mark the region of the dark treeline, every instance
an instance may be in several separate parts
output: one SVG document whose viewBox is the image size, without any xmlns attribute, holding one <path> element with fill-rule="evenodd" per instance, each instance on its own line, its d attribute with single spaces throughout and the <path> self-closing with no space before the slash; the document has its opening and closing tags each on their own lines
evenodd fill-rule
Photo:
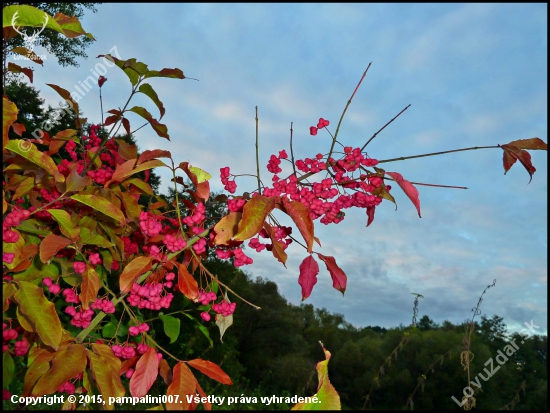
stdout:
<svg viewBox="0 0 550 413">
<path fill-rule="evenodd" d="M 197 328 L 182 318 L 182 333 L 176 343 L 166 347 L 185 359 L 199 357 L 218 362 L 234 381 L 234 386 L 217 386 L 210 380 L 200 380 L 208 394 L 219 396 L 277 396 L 293 395 L 310 396 L 316 393 L 317 383 L 316 363 L 324 359 L 319 340 L 332 354 L 329 367 L 330 380 L 340 395 L 343 409 L 361 409 L 380 366 L 384 367 L 371 392 L 369 409 L 399 409 L 405 407 L 410 396 L 419 385 L 412 399 L 414 409 L 460 409 L 451 396 L 460 402 L 467 383 L 467 374 L 460 362 L 466 323 L 457 325 L 445 321 L 439 326 L 426 315 L 420 318 L 416 328 L 400 327 L 388 329 L 375 326 L 358 328 L 346 322 L 343 316 L 305 304 L 298 306 L 288 303 L 279 293 L 276 283 L 260 278 L 255 280 L 229 263 L 210 258 L 207 266 L 224 283 L 262 309 L 257 310 L 239 301 L 234 317 L 234 325 L 228 328 L 220 344 L 218 329 L 213 322 L 207 323 L 214 346 L 210 347 L 207 339 L 199 334 Z M 547 404 L 547 336 L 508 335 L 502 318 L 495 315 L 490 318 L 482 316 L 472 337 L 473 360 L 470 366 L 471 380 L 480 382 L 481 390 L 475 394 L 478 409 L 498 409 L 506 406 L 518 409 L 544 409 Z M 499 366 L 496 357 L 514 339 L 519 349 Z M 283 405 L 271 406 L 256 405 L 256 408 L 279 408 L 292 407 Z M 251 408 L 255 406 L 243 404 L 220 408 Z M 491 372 L 490 364 L 484 365 L 493 357 L 492 378 L 484 370 Z M 162 327 L 159 322 L 157 337 L 163 336 Z M 519 402 L 510 405 L 519 390 Z M 184 308 L 189 309 L 197 306 L 189 302 Z M 401 346 L 392 354 L 401 341 Z"/>
</svg>

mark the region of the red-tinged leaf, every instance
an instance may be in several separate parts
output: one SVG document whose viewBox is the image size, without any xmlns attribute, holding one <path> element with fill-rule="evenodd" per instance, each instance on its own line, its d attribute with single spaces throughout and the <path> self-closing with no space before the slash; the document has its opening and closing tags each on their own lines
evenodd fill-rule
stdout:
<svg viewBox="0 0 550 413">
<path fill-rule="evenodd" d="M 276 199 L 259 195 L 252 198 L 244 205 L 242 218 L 238 225 L 238 232 L 235 236 L 234 239 L 238 241 L 244 241 L 247 239 L 251 238 L 260 232 L 263 227 L 263 224 L 266 218 L 274 208 Z"/>
<path fill-rule="evenodd" d="M 53 234 L 49 234 L 44 238 L 40 244 L 40 260 L 46 264 L 52 258 L 61 250 L 71 244 L 71 240 L 64 237 L 58 236 Z"/>
<path fill-rule="evenodd" d="M 43 65 L 43 62 L 41 58 L 31 50 L 28 49 L 24 47 L 16 47 L 10 50 L 13 52 L 25 57 L 25 58 L 41 65 Z M 32 79 L 31 82 L 32 84 Z"/>
<path fill-rule="evenodd" d="M 8 62 L 8 71 L 14 73 L 22 73 L 26 75 L 29 79 L 30 83 L 33 83 L 33 69 L 24 67 L 22 67 L 14 63 L 10 62 Z"/>
<path fill-rule="evenodd" d="M 176 263 L 178 270 L 178 288 L 185 296 L 191 300 L 195 300 L 199 295 L 197 282 L 184 264 Z"/>
<path fill-rule="evenodd" d="M 22 133 L 26 131 L 26 129 L 24 125 L 19 123 L 13 123 L 12 126 L 13 132 L 20 136 L 22 136 Z"/>
<path fill-rule="evenodd" d="M 303 237 L 306 242 L 308 252 L 311 254 L 314 240 L 314 225 L 310 215 L 310 211 L 305 205 L 298 201 L 292 201 L 283 196 L 282 200 L 286 213 L 290 216 L 298 228 Z"/>
<path fill-rule="evenodd" d="M 133 357 L 124 361 L 122 364 L 119 374 L 119 376 L 121 376 L 126 373 L 129 369 L 133 368 L 139 359 L 141 355 L 137 355 Z"/>
<path fill-rule="evenodd" d="M 242 213 L 238 212 L 232 212 L 224 217 L 215 225 L 214 230 L 216 234 L 214 241 L 215 245 L 225 245 L 237 234 L 238 230 L 238 225 L 242 218 Z"/>
<path fill-rule="evenodd" d="M 43 289 L 29 282 L 23 281 L 18 281 L 17 284 L 19 288 L 14 297 L 19 304 L 21 313 L 27 317 L 33 324 L 34 330 L 45 344 L 55 349 L 58 349 L 62 338 L 62 332 L 61 323 L 56 311 L 54 304 L 45 297 Z"/>
<path fill-rule="evenodd" d="M 531 182 L 533 174 L 537 169 L 532 165 L 531 158 L 530 154 L 526 151 L 517 147 L 507 144 L 505 145 L 501 145 L 505 153 L 509 154 L 513 159 L 514 157 L 514 162 L 511 162 L 508 168 L 509 170 L 517 158 L 529 174 L 530 178 L 529 184 Z M 505 173 L 507 172 L 506 165 L 507 160 L 505 155 L 504 163 Z"/>
<path fill-rule="evenodd" d="M 129 120 L 126 118 L 122 118 L 122 123 L 125 130 L 128 135 L 131 133 L 131 129 Z"/>
<path fill-rule="evenodd" d="M 347 280 L 347 276 L 343 271 L 336 263 L 334 257 L 330 256 L 325 256 L 319 253 L 318 256 L 326 265 L 327 269 L 332 277 L 333 283 L 333 287 L 344 294 L 346 289 Z"/>
<path fill-rule="evenodd" d="M 121 366 L 120 359 L 116 358 L 108 346 L 104 345 L 93 344 L 94 349 L 98 354 L 88 350 L 87 354 L 93 376 L 100 393 L 105 401 L 104 408 L 108 410 L 114 410 L 115 405 L 108 402 L 111 397 L 115 398 L 124 396 L 125 390 L 120 378 L 119 373 Z M 105 347 L 106 349 L 99 349 L 99 347 Z M 109 356 L 108 352 L 112 353 Z"/>
<path fill-rule="evenodd" d="M 419 193 L 417 189 L 407 180 L 403 179 L 402 175 L 396 172 L 386 172 L 386 175 L 388 175 L 394 179 L 409 198 L 417 209 L 419 217 L 421 218 L 420 206 Z"/>
<path fill-rule="evenodd" d="M 146 73 L 145 72 L 144 78 L 157 77 L 173 78 L 184 79 L 185 77 L 183 73 L 180 69 L 176 68 L 172 69 L 165 68 L 159 71 L 151 70 Z"/>
<path fill-rule="evenodd" d="M 55 357 L 57 353 L 44 348 L 35 353 L 34 358 L 31 362 L 31 356 L 29 353 L 29 361 L 28 359 L 29 366 L 25 374 L 23 388 L 22 397 L 29 397 L 33 388 L 37 382 L 50 368 L 50 361 Z"/>
<path fill-rule="evenodd" d="M 120 225 L 124 225 L 126 222 L 125 217 L 121 210 L 104 198 L 99 196 L 93 195 L 88 195 L 76 194 L 69 197 L 92 208 L 114 219 Z"/>
<path fill-rule="evenodd" d="M 19 111 L 16 105 L 12 102 L 4 94 L 3 99 L 3 120 L 2 124 L 3 132 L 3 150 L 8 143 L 8 134 L 10 126 L 17 120 L 17 116 Z"/>
<path fill-rule="evenodd" d="M 35 397 L 39 397 L 48 394 L 55 393 L 60 386 L 65 382 L 73 378 L 84 371 L 87 363 L 86 356 L 86 350 L 84 346 L 80 344 L 74 344 L 68 346 L 65 350 L 60 350 L 52 361 L 50 369 L 38 380 L 33 389 L 31 395 Z"/>
<path fill-rule="evenodd" d="M 159 365 L 159 373 L 160 375 L 163 379 L 166 385 L 168 386 L 172 383 L 173 377 L 171 369 L 169 365 L 165 359 L 164 358 L 160 360 Z"/>
<path fill-rule="evenodd" d="M 138 178 L 132 178 L 125 180 L 122 184 L 128 189 L 129 185 L 131 184 L 135 186 L 140 192 L 141 193 L 149 195 L 154 195 L 153 191 L 150 185 L 146 183 L 142 180 Z"/>
<path fill-rule="evenodd" d="M 65 101 L 71 108 L 75 113 L 77 118 L 77 122 L 76 127 L 80 127 L 80 124 L 78 114 L 80 113 L 78 104 L 71 96 L 70 92 L 65 89 L 53 84 L 46 84 L 55 90 Z"/>
<path fill-rule="evenodd" d="M 523 139 L 510 142 L 508 145 L 514 146 L 521 149 L 538 150 L 547 150 L 547 144 L 539 138 L 535 137 L 536 138 Z"/>
<path fill-rule="evenodd" d="M 98 79 L 98 86 L 101 88 L 103 85 L 108 79 L 103 76 L 100 76 Z"/>
<path fill-rule="evenodd" d="M 285 245 L 283 241 L 278 240 L 275 236 L 273 229 L 267 222 L 264 222 L 264 227 L 268 234 L 270 238 L 272 243 L 272 247 L 271 251 L 274 257 L 286 267 L 287 255 L 285 251 Z"/>
<path fill-rule="evenodd" d="M 146 109 L 142 107 L 135 106 L 128 110 L 139 115 L 148 121 L 157 134 L 159 136 L 170 140 L 167 130 L 166 125 L 159 123 L 158 120 L 154 119 L 150 113 Z"/>
<path fill-rule="evenodd" d="M 167 395 L 166 410 L 188 410 L 189 404 L 186 396 L 191 395 L 195 396 L 196 386 L 196 380 L 193 374 L 184 362 L 178 362 L 173 369 L 173 379 L 171 383 L 168 387 L 166 395 Z"/>
<path fill-rule="evenodd" d="M 165 109 L 157 94 L 154 90 L 150 85 L 150 84 L 145 83 L 141 85 L 140 86 L 138 91 L 146 95 L 147 96 L 155 103 L 159 110 L 160 114 L 159 121 L 163 117 L 165 113 Z"/>
<path fill-rule="evenodd" d="M 113 174 L 111 180 L 105 183 L 104 187 L 108 187 L 111 183 L 116 182 L 122 182 L 127 178 L 139 172 L 161 166 L 167 166 L 163 162 L 157 159 L 152 160 L 141 164 L 135 167 L 135 159 L 131 159 L 120 165 L 118 165 Z"/>
<path fill-rule="evenodd" d="M 506 174 L 517 160 L 518 159 L 514 156 L 507 150 L 503 148 L 503 165 L 505 172 L 504 174 Z"/>
<path fill-rule="evenodd" d="M 80 22 L 77 17 L 64 15 L 63 13 L 57 12 L 53 19 L 57 23 L 58 23 L 62 30 L 62 33 L 68 38 L 74 38 L 79 36 L 84 35 L 92 40 L 95 40 L 92 34 L 85 31 L 82 27 Z"/>
<path fill-rule="evenodd" d="M 317 282 L 317 276 L 319 272 L 319 267 L 313 256 L 309 255 L 304 259 L 299 268 L 300 269 L 300 273 L 298 281 L 302 289 L 302 301 L 308 298 L 310 295 L 314 286 Z"/>
<path fill-rule="evenodd" d="M 135 370 L 131 378 L 129 387 L 131 395 L 139 398 L 143 397 L 147 394 L 157 377 L 159 368 L 159 360 L 155 349 L 152 345 L 142 356 L 137 363 Z"/>
<path fill-rule="evenodd" d="M 126 142 L 122 139 L 116 139 L 116 141 L 118 145 L 118 152 L 121 157 L 126 161 L 131 160 L 136 160 L 137 156 L 137 146 L 134 144 L 130 144 Z"/>
<path fill-rule="evenodd" d="M 151 265 L 152 257 L 140 256 L 133 259 L 124 269 L 120 276 L 120 288 L 122 292 L 129 292 L 133 285 L 136 278 L 143 274 L 151 269 Z"/>
<path fill-rule="evenodd" d="M 210 190 L 209 181 L 199 183 L 196 187 L 196 192 L 199 197 L 206 202 L 209 198 L 210 194 Z"/>
<path fill-rule="evenodd" d="M 171 154 L 170 152 L 166 150 L 155 149 L 153 150 L 147 150 L 142 153 L 139 157 L 137 164 L 138 165 L 152 159 L 161 158 L 170 158 L 171 160 Z"/>
<path fill-rule="evenodd" d="M 74 129 L 66 129 L 56 133 L 56 134 L 53 138 L 54 140 L 58 140 L 67 141 L 77 136 L 78 130 Z"/>
<path fill-rule="evenodd" d="M 12 139 L 4 146 L 11 151 L 21 156 L 36 165 L 45 170 L 51 175 L 55 177 L 56 182 L 64 182 L 65 180 L 64 176 L 59 172 L 52 158 L 37 149 L 35 145 L 26 140 Z"/>
<path fill-rule="evenodd" d="M 187 361 L 187 365 L 188 364 L 207 376 L 223 384 L 227 385 L 231 385 L 233 384 L 229 376 L 216 364 L 212 362 L 206 360 L 198 359 Z"/>
<path fill-rule="evenodd" d="M 316 369 L 318 372 L 318 381 L 319 381 L 317 393 L 312 397 L 317 397 L 317 403 L 309 402 L 311 403 L 298 403 L 290 410 L 341 410 L 341 405 L 340 398 L 336 390 L 330 382 L 328 375 L 328 363 L 331 356 L 331 353 L 325 349 L 321 343 L 325 354 L 326 360 L 317 363 Z"/>
<path fill-rule="evenodd" d="M 86 269 L 82 275 L 81 293 L 79 294 L 79 298 L 82 304 L 82 309 L 87 310 L 90 302 L 94 302 L 97 298 L 97 296 L 99 289 L 99 282 L 100 284 L 99 276 L 93 267 L 87 264 Z"/>
<path fill-rule="evenodd" d="M 47 211 L 51 214 L 53 219 L 59 224 L 59 229 L 61 230 L 62 234 L 74 241 L 79 238 L 80 234 L 80 228 L 76 227 L 72 222 L 71 217 L 67 211 L 60 209 L 48 209 Z"/>
<path fill-rule="evenodd" d="M 183 170 L 188 176 L 191 181 L 195 187 L 196 191 L 196 195 L 201 199 L 207 201 L 209 197 L 210 193 L 210 189 L 208 181 L 211 177 L 209 173 L 197 167 L 190 166 L 188 162 L 180 162 L 179 168 Z"/>
<path fill-rule="evenodd" d="M 373 222 L 375 214 L 375 206 L 370 206 L 366 208 L 366 213 L 368 217 L 367 226 L 368 227 Z"/>
<path fill-rule="evenodd" d="M 197 380 L 196 382 L 196 385 L 197 391 L 201 397 L 202 398 L 207 398 L 207 396 L 203 389 L 201 387 Z M 205 410 L 212 410 L 212 406 L 211 403 L 207 402 L 205 403 L 203 403 Z"/>
<path fill-rule="evenodd" d="M 121 116 L 119 115 L 111 115 L 106 118 L 103 124 L 103 126 L 108 126 L 114 124 L 119 120 Z"/>
<path fill-rule="evenodd" d="M 129 192 L 124 192 L 121 194 L 123 203 L 127 218 L 136 222 L 138 222 L 141 210 L 139 206 L 138 202 Z"/>
<path fill-rule="evenodd" d="M 82 176 L 78 174 L 77 169 L 77 165 L 73 165 L 70 173 L 66 179 L 66 192 L 79 192 L 83 190 L 87 186 L 92 185 L 92 181 L 91 177 L 87 176 Z"/>
</svg>

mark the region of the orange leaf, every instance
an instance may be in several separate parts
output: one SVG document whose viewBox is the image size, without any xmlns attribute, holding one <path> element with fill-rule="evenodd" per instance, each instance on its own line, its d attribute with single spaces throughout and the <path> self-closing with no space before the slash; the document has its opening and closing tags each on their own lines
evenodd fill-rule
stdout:
<svg viewBox="0 0 550 413">
<path fill-rule="evenodd" d="M 60 385 L 84 371 L 87 363 L 86 358 L 86 351 L 83 345 L 78 344 L 68 345 L 66 349 L 59 351 L 52 361 L 52 366 L 37 382 L 32 391 L 32 396 L 37 397 L 56 392 Z"/>
<path fill-rule="evenodd" d="M 150 270 L 152 265 L 151 263 L 152 257 L 139 256 L 133 259 L 124 269 L 120 276 L 120 288 L 122 292 L 129 292 L 132 287 L 134 283 L 135 279 L 144 273 Z"/>
<path fill-rule="evenodd" d="M 209 377 L 223 384 L 229 385 L 233 384 L 230 378 L 219 366 L 212 362 L 206 360 L 198 359 L 187 361 L 187 363 Z"/>
<path fill-rule="evenodd" d="M 306 242 L 308 254 L 310 252 L 311 254 L 314 240 L 314 225 L 310 215 L 310 211 L 305 205 L 298 201 L 292 201 L 283 196 L 282 200 L 286 213 L 290 216 L 298 228 L 303 237 Z"/>
<path fill-rule="evenodd" d="M 190 395 L 195 396 L 196 386 L 196 380 L 193 374 L 184 362 L 178 362 L 173 369 L 173 378 L 172 382 L 168 387 L 166 395 L 168 400 L 166 404 L 167 410 L 188 410 L 189 406 L 186 395 Z"/>
<path fill-rule="evenodd" d="M 82 309 L 87 310 L 89 306 L 88 304 L 96 300 L 99 289 L 99 276 L 93 267 L 87 264 L 86 269 L 82 275 L 81 292 L 79 295 L 79 298 L 82 304 Z"/>
<path fill-rule="evenodd" d="M 70 239 L 52 234 L 49 234 L 44 238 L 40 244 L 40 260 L 45 264 L 61 250 L 71 244 L 72 241 Z"/>
<path fill-rule="evenodd" d="M 156 149 L 154 150 L 147 150 L 142 153 L 139 157 L 137 164 L 138 165 L 149 160 L 163 157 L 167 158 L 171 158 L 171 154 L 169 151 L 165 150 Z"/>
<path fill-rule="evenodd" d="M 514 146 L 521 149 L 542 150 L 547 150 L 547 144 L 539 138 L 535 137 L 536 138 L 524 139 L 513 141 L 507 144 L 508 145 Z"/>
<path fill-rule="evenodd" d="M 223 245 L 228 243 L 231 239 L 238 231 L 238 225 L 242 217 L 242 213 L 238 212 L 232 212 L 221 219 L 214 227 L 214 231 L 216 232 L 216 236 L 213 242 L 217 245 Z"/>
<path fill-rule="evenodd" d="M 3 149 L 5 148 L 8 142 L 8 134 L 10 126 L 17 120 L 17 116 L 19 111 L 16 105 L 12 102 L 4 94 L 3 99 L 3 123 L 2 121 L 3 129 Z"/>
<path fill-rule="evenodd" d="M 266 222 L 264 222 L 264 227 L 268 233 L 270 237 L 272 244 L 272 249 L 271 251 L 274 257 L 286 267 L 287 254 L 284 249 L 284 243 L 276 238 L 274 234 L 273 228 Z"/>
<path fill-rule="evenodd" d="M 333 287 L 344 294 L 345 290 L 346 290 L 347 278 L 346 274 L 343 271 L 336 263 L 334 257 L 330 256 L 325 256 L 319 253 L 318 256 L 326 265 L 327 269 L 332 277 L 333 283 Z"/>
<path fill-rule="evenodd" d="M 142 356 L 137 363 L 135 370 L 130 380 L 129 390 L 130 389 L 131 396 L 140 398 L 145 396 L 148 392 L 156 379 L 158 375 L 159 365 L 159 360 L 155 349 L 152 345 Z"/>
<path fill-rule="evenodd" d="M 300 270 L 300 274 L 298 280 L 298 282 L 302 288 L 302 301 L 308 298 L 310 295 L 314 286 L 317 282 L 317 276 L 319 272 L 319 267 L 313 256 L 310 255 L 304 259 L 299 268 Z"/>
<path fill-rule="evenodd" d="M 238 241 L 243 241 L 252 237 L 258 233 L 263 228 L 263 224 L 266 218 L 274 208 L 276 200 L 277 199 L 258 195 L 249 200 L 244 206 L 242 219 L 239 223 L 238 228 L 239 232 L 235 235 L 234 239 Z"/>
<path fill-rule="evenodd" d="M 101 344 L 91 344 L 95 352 L 87 350 L 87 354 L 89 361 L 91 370 L 96 384 L 99 391 L 106 403 L 103 408 L 113 410 L 115 406 L 107 401 L 112 397 L 121 397 L 125 395 L 125 390 L 120 379 L 119 373 L 121 365 L 120 359 L 116 358 L 108 346 Z"/>
<path fill-rule="evenodd" d="M 179 270 L 178 275 L 178 288 L 185 296 L 191 300 L 197 299 L 199 295 L 198 290 L 198 285 L 195 279 L 184 264 L 176 263 Z"/>
<path fill-rule="evenodd" d="M 50 361 L 55 357 L 58 352 L 53 352 L 45 348 L 43 349 L 39 349 L 33 353 L 35 356 L 34 360 L 31 362 L 31 358 L 29 353 L 29 363 L 32 363 L 28 368 L 25 374 L 24 381 L 23 391 L 21 396 L 26 397 L 30 396 L 32 390 L 37 381 L 50 369 Z"/>
<path fill-rule="evenodd" d="M 166 360 L 164 358 L 160 360 L 159 365 L 159 373 L 163 379 L 165 383 L 169 386 L 171 383 L 173 379 L 172 372 Z"/>
</svg>

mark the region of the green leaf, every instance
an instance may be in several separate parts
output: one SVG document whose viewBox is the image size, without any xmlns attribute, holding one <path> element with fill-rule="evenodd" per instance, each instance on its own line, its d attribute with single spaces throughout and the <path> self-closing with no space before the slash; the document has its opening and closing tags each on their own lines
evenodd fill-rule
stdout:
<svg viewBox="0 0 550 413">
<path fill-rule="evenodd" d="M 125 72 L 131 82 L 132 85 L 134 86 L 138 83 L 139 79 L 139 75 L 136 71 L 135 69 L 129 67 L 125 67 L 125 65 L 127 61 L 118 59 L 119 58 L 114 57 L 109 54 L 105 55 L 99 55 L 98 58 L 103 57 L 109 60 L 114 63 Z"/>
<path fill-rule="evenodd" d="M 120 209 L 104 198 L 98 196 L 92 195 L 85 195 L 75 194 L 69 198 L 71 198 L 92 208 L 114 219 L 121 225 L 125 225 L 125 219 L 124 215 Z"/>
<path fill-rule="evenodd" d="M 150 98 L 156 105 L 158 108 L 160 112 L 160 116 L 159 121 L 163 117 L 165 113 L 165 109 L 162 102 L 159 99 L 157 94 L 154 90 L 149 84 L 145 83 L 140 86 L 140 87 L 138 91 L 144 94 Z"/>
<path fill-rule="evenodd" d="M 13 378 L 15 370 L 15 364 L 13 360 L 13 359 L 8 351 L 7 351 L 3 353 L 3 388 L 7 388 L 11 382 Z"/>
<path fill-rule="evenodd" d="M 64 182 L 65 178 L 58 170 L 52 158 L 37 149 L 35 145 L 26 140 L 12 139 L 6 145 L 6 149 L 7 149 L 19 155 L 43 169 L 47 171 L 50 175 L 54 176 L 57 182 Z"/>
<path fill-rule="evenodd" d="M 43 289 L 35 285 L 25 281 L 18 281 L 19 290 L 15 293 L 15 300 L 19 303 L 20 307 L 21 313 L 29 318 L 33 324 L 36 332 L 45 344 L 57 349 L 61 341 L 62 335 L 61 323 L 53 303 L 46 299 Z"/>
<path fill-rule="evenodd" d="M 159 315 L 159 317 L 162 321 L 164 326 L 164 331 L 166 335 L 170 338 L 170 344 L 174 343 L 178 337 L 180 332 L 180 320 L 174 317 L 166 315 Z"/>
<path fill-rule="evenodd" d="M 340 398 L 337 392 L 330 382 L 328 375 L 328 362 L 332 354 L 323 347 L 326 359 L 318 363 L 316 369 L 318 372 L 318 381 L 319 381 L 317 394 L 312 397 L 317 397 L 317 403 L 298 403 L 290 410 L 341 410 Z"/>
<path fill-rule="evenodd" d="M 114 246 L 115 245 L 102 236 L 94 232 L 91 232 L 88 228 L 82 227 L 81 230 L 81 240 L 83 244 L 88 245 L 96 245 L 101 247 L 106 248 Z"/>
<path fill-rule="evenodd" d="M 113 322 L 109 322 L 103 327 L 102 332 L 102 336 L 105 338 L 111 339 L 115 336 L 117 328 L 117 324 Z"/>
<path fill-rule="evenodd" d="M 208 340 L 210 344 L 210 347 L 213 347 L 213 341 L 210 336 L 209 333 L 208 329 L 195 318 L 189 314 L 187 313 L 182 313 L 194 322 L 199 329 Z"/>
<path fill-rule="evenodd" d="M 65 210 L 57 209 L 48 209 L 47 211 L 51 214 L 54 220 L 58 222 L 61 232 L 66 236 L 73 240 L 77 239 L 80 233 L 80 228 L 76 228 L 72 222 L 71 217 Z"/>
<path fill-rule="evenodd" d="M 2 121 L 3 129 L 3 149 L 7 145 L 8 141 L 8 134 L 10 126 L 17 120 L 17 116 L 19 111 L 16 105 L 12 102 L 4 94 L 3 99 L 3 123 Z M 5 14 L 5 8 L 4 11 Z M 32 84 L 32 78 L 31 81 Z"/>
</svg>

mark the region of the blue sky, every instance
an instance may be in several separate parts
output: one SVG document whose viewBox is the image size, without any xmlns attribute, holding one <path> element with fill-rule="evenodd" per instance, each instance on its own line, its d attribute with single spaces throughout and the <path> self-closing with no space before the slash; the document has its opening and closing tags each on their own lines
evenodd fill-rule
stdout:
<svg viewBox="0 0 550 413">
<path fill-rule="evenodd" d="M 369 61 L 373 64 L 345 116 L 338 138 L 345 145 L 361 147 L 368 138 L 409 103 L 411 107 L 367 146 L 368 155 L 379 160 L 466 147 L 493 145 L 536 136 L 547 142 L 547 4 L 103 4 L 83 18 L 83 26 L 97 38 L 78 68 L 60 69 L 51 55 L 35 73 L 35 84 L 54 107 L 60 98 L 44 84 L 53 82 L 71 91 L 101 60 L 94 57 L 115 47 L 122 59 L 133 57 L 155 69 L 178 67 L 194 80 L 152 79 L 151 83 L 164 103 L 171 142 L 158 137 L 148 126 L 136 133 L 140 149 L 167 148 L 177 162 L 186 161 L 212 173 L 212 189 L 222 190 L 218 169 L 228 165 L 235 174 L 255 173 L 255 105 L 259 108 L 260 159 L 262 179 L 270 181 L 266 166 L 270 155 L 288 147 L 290 122 L 294 122 L 294 151 L 297 159 L 328 152 L 331 137 L 325 132 L 310 137 L 308 129 L 322 117 L 330 120 L 333 133 L 343 109 Z M 377 209 L 374 223 L 367 229 L 365 211 L 349 211 L 340 225 L 316 225 L 316 234 L 322 241 L 321 254 L 334 256 L 349 278 L 345 297 L 332 288 L 329 274 L 322 265 L 319 280 L 307 302 L 345 315 L 346 320 L 358 326 L 375 325 L 390 327 L 411 322 L 414 293 L 423 294 L 418 315 L 428 314 L 433 320 L 459 322 L 469 317 L 483 289 L 496 278 L 496 286 L 488 291 L 481 306 L 482 314 L 502 316 L 511 331 L 517 331 L 532 320 L 545 335 L 547 328 L 547 152 L 531 151 L 536 172 L 530 185 L 528 173 L 517 164 L 504 176 L 501 151 L 494 148 L 383 164 L 387 171 L 399 172 L 409 181 L 466 186 L 468 190 L 419 187 L 423 219 L 417 217 L 415 208 L 396 185 L 392 191 L 399 208 L 386 201 Z M 306 255 L 303 249 L 291 245 L 286 269 L 269 254 L 248 251 L 255 263 L 245 268 L 250 274 L 275 281 L 286 298 L 297 305 L 301 299 L 297 268 Z M 105 110 L 123 106 L 129 94 L 131 84 L 119 69 L 109 67 L 103 93 Z M 90 121 L 101 121 L 97 88 L 88 92 L 78 104 Z M 255 189 L 254 178 L 238 178 L 238 191 Z M 141 96 L 133 102 L 158 116 L 156 106 Z M 160 171 L 164 191 L 169 181 L 168 173 Z M 137 116 L 131 125 L 142 125 Z"/>
</svg>

